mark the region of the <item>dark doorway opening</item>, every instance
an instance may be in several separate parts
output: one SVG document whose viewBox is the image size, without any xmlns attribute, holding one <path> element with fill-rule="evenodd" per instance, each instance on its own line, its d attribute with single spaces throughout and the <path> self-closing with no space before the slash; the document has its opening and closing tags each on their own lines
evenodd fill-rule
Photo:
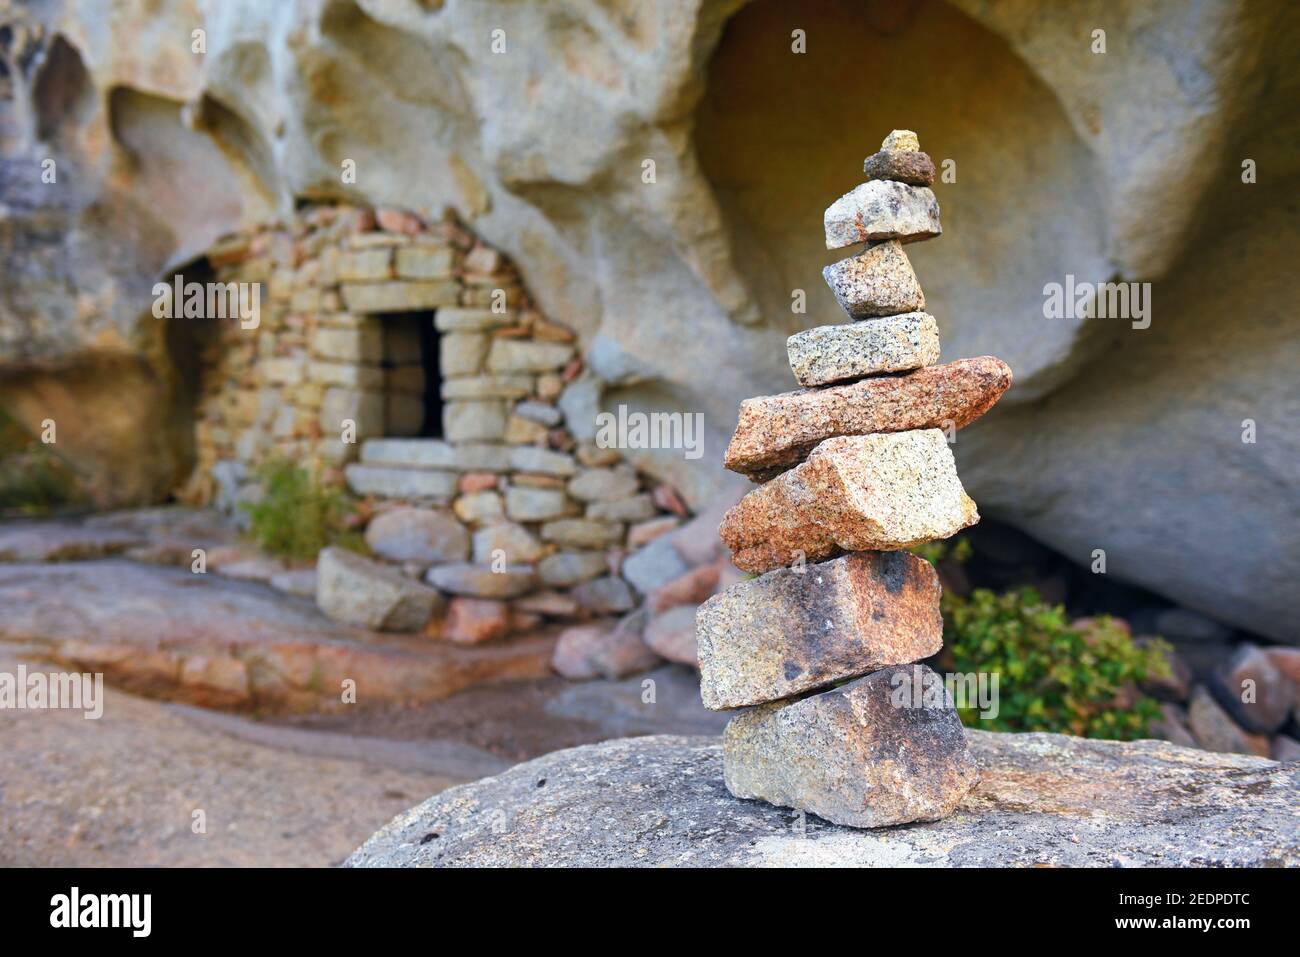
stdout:
<svg viewBox="0 0 1300 957">
<path fill-rule="evenodd" d="M 435 328 L 432 311 L 413 312 L 384 314 L 382 318 L 384 346 L 385 394 L 385 434 L 398 437 L 443 437 L 440 361 L 440 336 Z"/>
</svg>

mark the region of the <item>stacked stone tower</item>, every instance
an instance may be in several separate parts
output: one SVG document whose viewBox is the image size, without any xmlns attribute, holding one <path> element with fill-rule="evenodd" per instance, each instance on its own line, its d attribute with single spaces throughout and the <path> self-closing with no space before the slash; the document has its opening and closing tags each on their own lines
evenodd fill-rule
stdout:
<svg viewBox="0 0 1300 957">
<path fill-rule="evenodd" d="M 936 819 L 951 813 L 979 777 L 966 748 L 962 725 L 939 676 L 919 662 L 942 648 L 941 588 L 933 566 L 905 549 L 953 534 L 979 519 L 958 478 L 948 436 L 986 412 L 1011 383 L 1010 368 L 993 356 L 940 364 L 937 328 L 903 246 L 940 235 L 939 206 L 932 190 L 935 168 L 911 131 L 895 130 L 863 165 L 868 180 L 830 205 L 824 219 L 827 249 L 863 244 L 861 251 L 824 269 L 824 278 L 852 322 L 802 331 L 788 339 L 789 364 L 802 390 L 744 401 L 724 464 L 762 484 L 727 513 L 719 529 L 737 567 L 758 576 L 738 583 L 702 605 L 696 619 L 702 698 L 709 709 L 750 708 L 729 721 L 724 737 L 725 780 L 732 794 L 805 810 L 842 825 L 873 827 Z"/>
</svg>

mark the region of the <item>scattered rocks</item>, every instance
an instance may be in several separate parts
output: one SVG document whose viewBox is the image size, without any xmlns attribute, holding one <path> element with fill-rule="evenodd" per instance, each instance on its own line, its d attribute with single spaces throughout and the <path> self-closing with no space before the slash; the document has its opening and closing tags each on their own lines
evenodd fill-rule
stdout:
<svg viewBox="0 0 1300 957">
<path fill-rule="evenodd" d="M 330 546 L 320 552 L 316 570 L 316 602 L 319 608 L 333 620 L 359 627 L 392 631 L 419 631 L 444 604 L 439 593 L 405 577 L 390 567 L 337 546 Z"/>
<path fill-rule="evenodd" d="M 1203 686 L 1194 690 L 1188 712 L 1187 724 L 1199 747 L 1211 751 L 1269 757 L 1270 747 L 1267 737 L 1251 734 L 1239 727 Z"/>
<path fill-rule="evenodd" d="M 978 512 L 958 480 L 952 453 L 941 430 L 933 429 L 831 438 L 820 444 L 804 463 L 784 473 L 748 495 L 726 515 L 719 530 L 724 543 L 732 550 L 732 562 L 745 571 L 760 573 L 801 560 L 817 561 L 830 556 L 837 550 L 894 550 L 949 536 L 978 520 Z"/>
<path fill-rule="evenodd" d="M 820 441 L 837 436 L 938 428 L 956 430 L 964 427 L 989 410 L 1011 384 L 1011 371 L 1001 360 L 986 356 L 927 367 L 901 376 L 866 378 L 858 382 L 747 399 L 741 403 L 738 424 L 724 456 L 724 467 L 760 481 L 803 460 Z"/>
<path fill-rule="evenodd" d="M 446 614 L 441 631 L 442 637 L 459 644 L 476 644 L 504 637 L 511 631 L 511 609 L 507 603 L 499 600 L 457 596 L 448 601 Z"/>
<path fill-rule="evenodd" d="M 1276 666 L 1273 659 L 1257 646 L 1248 644 L 1240 647 L 1233 658 L 1212 675 L 1210 687 L 1216 699 L 1246 732 L 1268 734 L 1277 731 L 1287 722 L 1297 702 L 1297 685 Z"/>
<path fill-rule="evenodd" d="M 647 646 L 666 660 L 698 668 L 696 628 L 696 607 L 687 605 L 678 605 L 654 616 L 646 627 L 643 638 Z"/>
<path fill-rule="evenodd" d="M 661 659 L 642 642 L 640 630 L 635 623 L 620 622 L 612 625 L 608 623 L 573 626 L 562 632 L 556 645 L 552 664 L 556 672 L 568 678 L 577 680 L 600 677 L 613 680 L 654 668 Z"/>
<path fill-rule="evenodd" d="M 939 356 L 939 340 L 935 319 L 926 313 L 915 312 L 879 319 L 867 320 L 845 325 L 815 327 L 788 338 L 787 347 L 791 369 L 801 385 L 810 387 L 857 379 L 880 373 L 906 372 L 937 363 Z"/>
<path fill-rule="evenodd" d="M 702 698 L 709 709 L 737 708 L 777 700 L 893 665 L 915 662 L 937 653 L 942 645 L 942 620 L 939 610 L 940 585 L 932 564 L 906 552 L 861 552 L 798 570 L 782 568 L 738 584 L 704 602 L 697 615 Z"/>
</svg>

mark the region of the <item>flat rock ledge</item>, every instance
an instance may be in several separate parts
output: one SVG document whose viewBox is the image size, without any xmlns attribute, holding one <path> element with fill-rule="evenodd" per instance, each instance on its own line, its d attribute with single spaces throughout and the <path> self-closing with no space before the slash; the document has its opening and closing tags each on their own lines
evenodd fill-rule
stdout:
<svg viewBox="0 0 1300 957">
<path fill-rule="evenodd" d="M 1300 814 L 1295 799 L 1300 783 L 1300 764 L 1192 750 L 1157 741 L 1103 742 L 1050 734 L 966 732 L 983 779 L 950 817 L 937 822 L 866 831 L 837 826 L 761 802 L 735 799 L 723 786 L 721 743 L 717 737 L 656 736 L 620 739 L 554 752 L 487 779 L 449 789 L 394 819 L 347 859 L 350 867 L 581 866 L 1300 866 Z"/>
</svg>

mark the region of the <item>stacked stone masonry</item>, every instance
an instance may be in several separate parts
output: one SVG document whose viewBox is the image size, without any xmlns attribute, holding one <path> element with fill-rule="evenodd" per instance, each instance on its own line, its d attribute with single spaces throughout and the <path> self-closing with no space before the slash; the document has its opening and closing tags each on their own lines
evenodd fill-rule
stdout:
<svg viewBox="0 0 1300 957">
<path fill-rule="evenodd" d="M 941 589 L 933 566 L 904 549 L 954 534 L 980 519 L 957 476 L 948 436 L 986 412 L 1010 385 L 1010 369 L 992 356 L 940 365 L 938 329 L 903 246 L 941 234 L 932 163 L 911 131 L 894 131 L 863 165 L 869 179 L 826 209 L 826 248 L 865 244 L 856 254 L 825 269 L 824 278 L 850 322 L 798 332 L 788 340 L 788 359 L 801 391 L 745 401 L 724 464 L 762 484 L 726 513 L 718 530 L 737 568 L 758 576 L 729 587 L 701 605 L 695 619 L 702 699 L 711 710 L 746 708 L 729 722 L 724 737 L 724 779 L 732 794 L 811 812 L 838 824 L 871 828 L 938 819 L 950 814 L 979 779 L 957 713 L 940 677 L 920 663 L 942 648 Z"/>
<path fill-rule="evenodd" d="M 261 283 L 261 315 L 256 329 L 223 322 L 204 354 L 195 470 L 186 497 L 230 510 L 257 493 L 259 465 L 278 458 L 306 465 L 362 498 L 368 556 L 327 549 L 318 562 L 317 602 L 330 617 L 367 628 L 428 633 L 461 642 L 483 641 L 557 622 L 583 621 L 627 614 L 659 580 L 637 582 L 635 557 L 686 517 L 678 497 L 638 472 L 615 450 L 577 442 L 566 427 L 559 399 L 583 367 L 573 332 L 544 318 L 530 300 L 513 265 L 453 221 L 427 224 L 405 211 L 323 206 L 307 210 L 287 227 L 272 227 L 221 242 L 207 257 L 219 282 Z M 440 430 L 425 422 L 429 376 L 434 376 L 441 401 Z M 436 335 L 437 369 L 429 369 L 428 341 L 430 325 Z"/>
</svg>

